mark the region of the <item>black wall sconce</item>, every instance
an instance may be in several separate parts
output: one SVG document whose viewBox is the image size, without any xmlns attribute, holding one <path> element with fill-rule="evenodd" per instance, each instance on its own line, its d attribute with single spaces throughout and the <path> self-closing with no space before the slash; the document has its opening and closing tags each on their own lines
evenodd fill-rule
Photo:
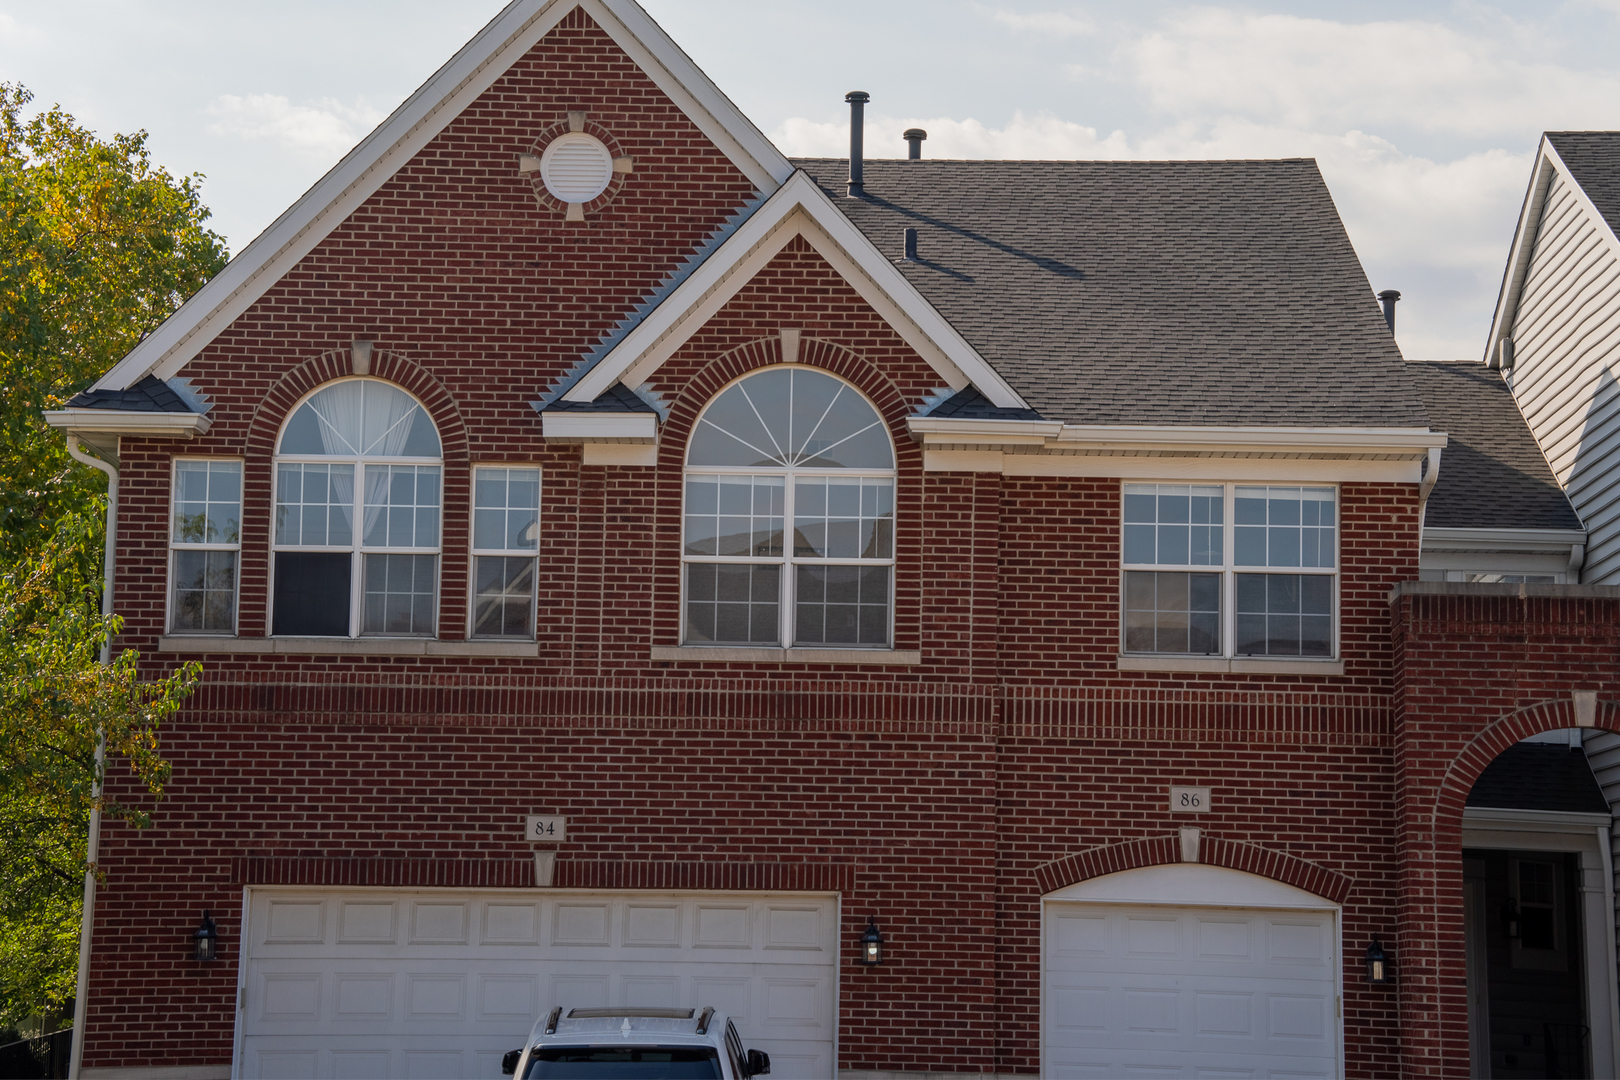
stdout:
<svg viewBox="0 0 1620 1080">
<path fill-rule="evenodd" d="M 1389 959 L 1379 939 L 1375 937 L 1366 950 L 1365 959 L 1367 970 L 1367 982 L 1371 984 L 1388 984 L 1393 982 Z"/>
<path fill-rule="evenodd" d="M 205 909 L 200 925 L 191 935 L 194 959 L 200 962 L 212 962 L 218 959 L 217 949 L 218 935 L 216 925 L 209 911 Z"/>
<path fill-rule="evenodd" d="M 885 940 L 876 927 L 874 917 L 869 916 L 869 924 L 861 939 L 861 952 L 857 960 L 859 964 L 870 966 L 878 965 L 883 962 L 883 945 Z"/>
</svg>

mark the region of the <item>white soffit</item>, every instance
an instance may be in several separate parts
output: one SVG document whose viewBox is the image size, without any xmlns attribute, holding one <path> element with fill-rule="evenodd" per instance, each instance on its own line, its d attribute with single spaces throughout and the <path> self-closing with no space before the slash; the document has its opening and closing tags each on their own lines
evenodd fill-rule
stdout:
<svg viewBox="0 0 1620 1080">
<path fill-rule="evenodd" d="M 315 185 L 94 385 L 93 389 L 126 389 L 148 373 L 169 379 L 242 314 L 576 7 L 583 9 L 761 191 L 772 192 L 794 172 L 791 164 L 633 0 L 514 0 Z"/>
<path fill-rule="evenodd" d="M 631 387 L 642 384 L 796 236 L 802 236 L 955 391 L 973 385 L 998 407 L 1027 408 L 1026 403 L 875 246 L 835 206 L 827 196 L 804 172 L 796 172 L 782 187 L 563 396 L 569 401 L 590 402 L 619 382 Z"/>
<path fill-rule="evenodd" d="M 1115 872 L 1062 888 L 1042 898 L 1047 901 L 1184 906 L 1334 910 L 1337 906 L 1330 901 L 1283 882 L 1237 870 L 1198 863 L 1171 863 Z"/>
<path fill-rule="evenodd" d="M 1554 172 L 1559 173 L 1572 191 L 1583 211 L 1613 253 L 1620 259 L 1620 239 L 1565 164 L 1544 133 L 1539 145 L 1531 180 L 1517 225 L 1487 343 L 1485 362 L 1493 368 L 1498 366 L 1497 348 L 1511 327 L 1538 237 L 1546 195 Z"/>
</svg>

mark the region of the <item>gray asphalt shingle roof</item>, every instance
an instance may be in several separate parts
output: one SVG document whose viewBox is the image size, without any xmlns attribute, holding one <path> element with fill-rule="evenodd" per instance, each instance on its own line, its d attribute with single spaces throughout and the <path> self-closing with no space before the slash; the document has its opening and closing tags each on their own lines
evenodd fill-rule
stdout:
<svg viewBox="0 0 1620 1080">
<path fill-rule="evenodd" d="M 1468 806 L 1571 812 L 1608 813 L 1610 808 L 1593 774 L 1585 754 L 1556 743 L 1519 743 L 1511 746 L 1489 764 L 1475 783 L 1466 800 Z"/>
<path fill-rule="evenodd" d="M 1429 420 L 1313 160 L 1173 162 L 869 160 L 865 164 L 866 199 L 844 198 L 847 162 L 839 158 L 795 160 L 908 279 L 1045 419 L 1075 423 L 1252 426 L 1426 427 Z M 918 261 L 903 260 L 903 229 L 918 229 Z"/>
<path fill-rule="evenodd" d="M 1575 179 L 1611 227 L 1620 233 L 1620 132 L 1588 131 L 1584 132 L 1547 132 L 1546 136 Z"/>
<path fill-rule="evenodd" d="M 168 384 L 152 375 L 147 375 L 128 389 L 120 390 L 94 390 L 81 392 L 67 403 L 69 407 L 135 412 L 156 412 L 189 413 L 193 411 L 186 403 Z"/>
<path fill-rule="evenodd" d="M 1440 475 L 1427 503 L 1425 524 L 1439 528 L 1581 529 L 1581 523 L 1555 479 L 1499 372 L 1476 362 L 1414 362 L 1408 365 L 1426 404 L 1434 428 L 1449 434 L 1449 443 L 1442 453 Z"/>
</svg>

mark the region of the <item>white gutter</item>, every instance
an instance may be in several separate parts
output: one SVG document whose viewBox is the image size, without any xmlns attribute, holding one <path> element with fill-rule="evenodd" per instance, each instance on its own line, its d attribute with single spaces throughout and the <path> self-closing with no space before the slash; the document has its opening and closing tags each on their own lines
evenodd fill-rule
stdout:
<svg viewBox="0 0 1620 1080">
<path fill-rule="evenodd" d="M 108 409 L 68 408 L 60 410 L 44 411 L 43 416 L 49 426 L 63 430 L 149 437 L 178 437 L 188 439 L 196 435 L 206 434 L 213 422 L 207 415 L 191 413 L 121 411 Z M 91 458 L 79 458 L 88 462 Z"/>
<path fill-rule="evenodd" d="M 1439 450 L 1449 443 L 1446 434 L 1418 428 L 1355 428 L 1150 425 L 1078 425 L 1049 421 L 940 418 L 910 417 L 906 423 L 912 436 L 927 445 L 965 444 L 1040 445 L 1052 450 L 1071 449 L 1093 451 L 1152 449 L 1170 447 L 1187 450 L 1376 454 L 1410 456 L 1427 455 L 1435 466 L 1424 480 L 1430 488 L 1438 472 Z"/>
<path fill-rule="evenodd" d="M 98 738 L 96 753 L 96 781 L 93 787 L 88 836 L 74 1013 L 72 1042 L 68 1077 L 72 1080 L 80 1080 L 87 1007 L 87 983 L 91 950 L 96 882 L 95 871 L 99 850 L 101 775 L 105 760 L 105 738 Z M 112 464 L 85 454 L 80 447 L 79 435 L 70 432 L 67 437 L 67 451 L 76 460 L 104 472 L 108 478 L 107 512 L 101 609 L 103 616 L 112 614 L 115 565 L 119 472 Z M 111 663 L 111 636 L 103 642 L 100 659 L 103 666 Z"/>
</svg>

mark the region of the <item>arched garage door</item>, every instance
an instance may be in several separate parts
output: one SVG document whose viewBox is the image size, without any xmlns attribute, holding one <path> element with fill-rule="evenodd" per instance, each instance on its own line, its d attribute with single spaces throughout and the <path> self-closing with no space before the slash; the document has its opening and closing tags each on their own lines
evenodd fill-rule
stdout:
<svg viewBox="0 0 1620 1080">
<path fill-rule="evenodd" d="M 1052 1078 L 1184 1077 L 1333 1078 L 1341 1074 L 1337 911 L 1329 902 L 1280 883 L 1224 868 L 1181 864 L 1122 872 L 1084 882 L 1045 897 L 1043 917 L 1043 1075 Z"/>
<path fill-rule="evenodd" d="M 770 1053 L 777 1076 L 831 1077 L 836 1023 L 837 899 L 802 895 L 466 890 L 305 890 L 254 888 L 249 895 L 246 962 L 238 1010 L 238 1059 L 233 1074 L 250 1079 L 499 1077 L 502 1053 L 521 1046 L 537 1016 L 555 1006 L 715 1006 L 733 1016 L 748 1045 Z"/>
</svg>

